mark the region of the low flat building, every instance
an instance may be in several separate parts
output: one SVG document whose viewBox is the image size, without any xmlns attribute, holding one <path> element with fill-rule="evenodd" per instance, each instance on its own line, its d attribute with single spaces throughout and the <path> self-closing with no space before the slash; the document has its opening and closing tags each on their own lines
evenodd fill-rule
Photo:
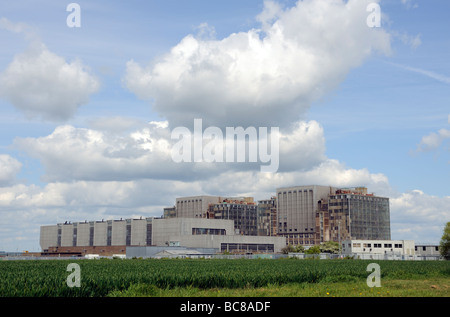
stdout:
<svg viewBox="0 0 450 317">
<path fill-rule="evenodd" d="M 378 258 L 391 257 L 403 257 L 408 256 L 413 257 L 415 254 L 415 244 L 413 240 L 346 240 L 341 243 L 342 249 L 342 254 L 346 256 L 356 256 L 362 258 L 376 258 L 372 256 L 378 256 Z"/>
<path fill-rule="evenodd" d="M 180 246 L 194 248 L 206 248 L 215 249 L 219 252 L 238 253 L 280 253 L 282 249 L 286 244 L 286 239 L 282 237 L 248 236 L 239 234 L 235 234 L 234 220 L 213 219 L 175 218 L 171 219 L 155 219 L 153 222 L 153 240 L 156 246 Z"/>
<path fill-rule="evenodd" d="M 439 245 L 435 244 L 429 244 L 419 243 L 415 245 L 415 254 L 419 256 L 423 257 L 427 259 L 440 259 L 443 257 L 440 253 L 440 249 Z"/>
<path fill-rule="evenodd" d="M 109 251 L 115 254 L 123 254 L 128 247 L 150 246 L 204 248 L 213 249 L 217 252 L 242 253 L 279 253 L 286 244 L 286 239 L 281 237 L 249 236 L 236 234 L 234 220 L 197 218 L 172 218 L 168 219 L 154 218 L 112 220 L 98 222 L 68 223 L 41 227 L 41 248 L 46 255 L 75 252 L 82 255 L 92 252 L 98 254 Z M 83 226 L 88 226 L 82 230 L 77 230 Z"/>
</svg>

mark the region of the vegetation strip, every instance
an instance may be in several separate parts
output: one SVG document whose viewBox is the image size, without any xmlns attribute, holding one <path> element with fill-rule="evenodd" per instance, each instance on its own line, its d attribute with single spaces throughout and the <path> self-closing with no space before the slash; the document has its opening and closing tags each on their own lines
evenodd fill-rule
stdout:
<svg viewBox="0 0 450 317">
<path fill-rule="evenodd" d="M 193 259 L 164 259 L 158 260 L 150 259 L 106 260 L 79 260 L 74 262 L 80 265 L 81 287 L 69 287 L 66 281 L 69 274 L 66 267 L 75 261 L 56 260 L 24 261 L 0 261 L 0 296 L 29 296 L 72 297 L 76 296 L 89 297 L 102 297 L 110 295 L 119 295 L 123 292 L 141 287 L 145 296 L 164 296 L 160 290 L 196 290 L 200 291 L 217 290 L 251 290 L 282 289 L 287 287 L 304 288 L 313 285 L 318 289 L 340 285 L 362 285 L 366 292 L 372 291 L 365 283 L 369 274 L 366 270 L 368 264 L 377 262 L 381 268 L 382 288 L 373 288 L 372 292 L 383 291 L 383 285 L 389 285 L 390 281 L 408 281 L 412 283 L 409 287 L 427 280 L 438 279 L 432 284 L 437 288 L 429 288 L 436 293 L 448 293 L 448 282 L 450 278 L 450 261 L 378 261 L 356 260 L 306 260 L 290 259 L 268 260 L 215 260 Z"/>
</svg>

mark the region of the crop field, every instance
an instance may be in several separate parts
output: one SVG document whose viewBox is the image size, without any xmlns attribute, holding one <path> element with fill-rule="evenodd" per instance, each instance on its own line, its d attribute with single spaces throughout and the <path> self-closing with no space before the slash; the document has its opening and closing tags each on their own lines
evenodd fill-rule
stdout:
<svg viewBox="0 0 450 317">
<path fill-rule="evenodd" d="M 272 296 L 270 292 L 258 293 L 259 290 L 281 290 L 287 287 L 294 288 L 323 288 L 325 293 L 328 288 L 335 286 L 351 287 L 355 290 L 355 285 L 364 286 L 368 275 L 367 266 L 371 263 L 379 263 L 382 283 L 401 281 L 416 283 L 426 280 L 439 281 L 440 296 L 450 296 L 450 261 L 376 261 L 354 260 L 306 260 L 290 259 L 268 260 L 242 260 L 166 259 L 113 259 L 102 259 L 98 260 L 48 260 L 0 261 L 0 297 L 94 297 L 117 296 L 192 296 L 208 296 L 221 292 L 225 296 L 239 296 L 250 290 L 250 296 Z M 68 278 L 72 271 L 67 268 L 72 262 L 79 265 L 80 286 L 69 286 Z"/>
</svg>

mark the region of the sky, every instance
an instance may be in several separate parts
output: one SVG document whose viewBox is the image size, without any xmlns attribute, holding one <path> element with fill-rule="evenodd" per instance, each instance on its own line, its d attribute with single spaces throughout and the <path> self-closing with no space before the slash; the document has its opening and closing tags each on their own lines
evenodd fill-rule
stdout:
<svg viewBox="0 0 450 317">
<path fill-rule="evenodd" d="M 439 243 L 446 222 L 450 221 L 450 39 L 449 2 L 445 0 L 330 0 L 276 1 L 248 0 L 88 1 L 78 0 L 76 9 L 67 8 L 71 1 L 8 1 L 0 0 L 0 251 L 39 251 L 40 226 L 60 223 L 124 218 L 161 216 L 164 207 L 173 206 L 177 197 L 202 195 L 251 196 L 257 200 L 271 198 L 279 187 L 310 185 L 345 187 L 366 186 L 371 193 L 390 198 L 391 238 L 414 240 L 418 243 Z M 174 162 L 172 150 L 179 139 L 174 139 L 172 133 L 178 126 L 194 132 L 194 119 L 201 119 L 202 131 L 211 126 L 225 132 L 227 127 L 268 128 L 269 134 L 279 131 L 278 170 L 269 173 L 261 171 L 262 156 L 258 162 L 204 161 Z M 371 9 L 377 3 L 380 11 Z"/>
</svg>

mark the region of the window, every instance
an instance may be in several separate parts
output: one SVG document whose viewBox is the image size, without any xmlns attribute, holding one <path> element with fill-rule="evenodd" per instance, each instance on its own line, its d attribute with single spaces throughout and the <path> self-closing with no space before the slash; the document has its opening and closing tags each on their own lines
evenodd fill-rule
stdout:
<svg viewBox="0 0 450 317">
<path fill-rule="evenodd" d="M 226 230 L 224 229 L 204 228 L 192 228 L 192 235 L 226 235 Z"/>
</svg>

